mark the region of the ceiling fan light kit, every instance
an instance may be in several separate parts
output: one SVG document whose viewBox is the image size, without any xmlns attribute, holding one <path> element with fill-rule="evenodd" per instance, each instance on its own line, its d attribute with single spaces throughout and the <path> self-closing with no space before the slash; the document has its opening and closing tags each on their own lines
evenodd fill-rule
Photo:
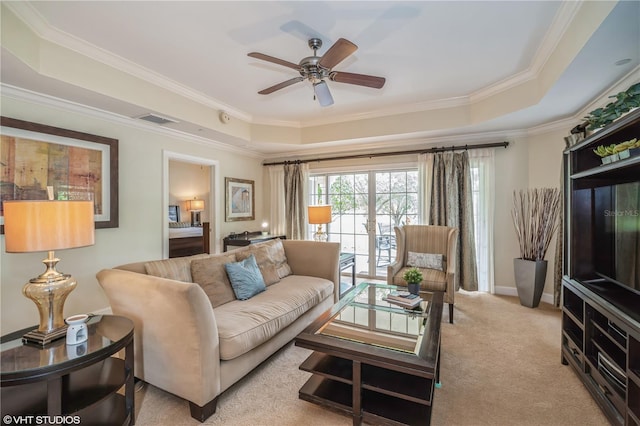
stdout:
<svg viewBox="0 0 640 426">
<path fill-rule="evenodd" d="M 341 38 L 333 44 L 323 56 L 319 57 L 316 52 L 322 45 L 322 41 L 318 38 L 313 38 L 308 41 L 309 47 L 314 51 L 313 56 L 305 57 L 297 64 L 257 52 L 248 53 L 248 56 L 297 70 L 301 75 L 291 79 L 267 88 L 258 92 L 259 94 L 266 95 L 294 84 L 308 79 L 313 85 L 315 96 L 323 107 L 332 105 L 334 102 L 325 79 L 337 82 L 362 86 L 379 89 L 383 87 L 386 80 L 382 77 L 333 71 L 334 67 L 357 50 L 357 46 L 348 40 Z"/>
<path fill-rule="evenodd" d="M 320 81 L 313 84 L 314 92 L 319 103 L 322 107 L 331 106 L 334 102 L 332 96 L 329 90 L 328 86 L 325 81 Z"/>
</svg>

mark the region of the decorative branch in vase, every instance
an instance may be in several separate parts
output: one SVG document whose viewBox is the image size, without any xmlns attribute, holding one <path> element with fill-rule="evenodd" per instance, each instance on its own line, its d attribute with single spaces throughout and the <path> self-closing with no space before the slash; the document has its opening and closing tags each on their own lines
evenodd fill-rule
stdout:
<svg viewBox="0 0 640 426">
<path fill-rule="evenodd" d="M 560 209 L 560 191 L 555 188 L 533 188 L 526 190 L 514 191 L 512 215 L 520 250 L 520 257 L 514 260 L 514 268 L 516 285 L 521 304 L 533 308 L 538 306 L 544 287 L 546 275 L 547 263 L 544 259 L 552 239 L 558 226 L 558 216 Z"/>
</svg>

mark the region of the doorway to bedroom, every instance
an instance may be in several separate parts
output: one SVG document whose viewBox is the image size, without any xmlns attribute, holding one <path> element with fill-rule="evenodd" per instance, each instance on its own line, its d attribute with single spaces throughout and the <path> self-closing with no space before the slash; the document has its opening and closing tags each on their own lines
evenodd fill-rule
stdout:
<svg viewBox="0 0 640 426">
<path fill-rule="evenodd" d="M 216 161 L 199 158 L 176 153 L 165 152 L 164 159 L 164 198 L 163 243 L 163 256 L 167 258 L 194 254 L 206 251 L 213 253 L 217 251 L 217 204 L 215 200 L 218 167 Z"/>
</svg>

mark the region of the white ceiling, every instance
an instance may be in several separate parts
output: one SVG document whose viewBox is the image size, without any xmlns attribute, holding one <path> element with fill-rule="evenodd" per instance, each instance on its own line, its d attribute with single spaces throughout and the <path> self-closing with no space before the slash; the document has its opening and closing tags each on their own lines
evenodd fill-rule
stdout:
<svg viewBox="0 0 640 426">
<path fill-rule="evenodd" d="M 464 105 L 521 84 L 544 67 L 566 29 L 579 17 L 580 2 L 534 1 L 435 1 L 413 2 L 384 1 L 258 2 L 186 1 L 102 2 L 6 2 L 2 2 L 43 38 L 202 102 L 222 109 L 247 122 L 300 128 L 316 125 Z M 498 116 L 462 129 L 448 129 L 430 134 L 449 134 L 526 129 L 574 115 L 613 84 L 638 66 L 640 58 L 640 2 L 631 1 L 619 3 L 538 103 L 522 109 L 517 107 Z M 257 91 L 297 76 L 296 70 L 247 57 L 247 52 L 259 52 L 295 63 L 313 53 L 306 44 L 310 37 L 320 37 L 324 43 L 320 55 L 339 38 L 344 37 L 359 46 L 357 51 L 333 69 L 385 77 L 387 82 L 380 90 L 329 81 L 335 104 L 324 109 L 314 100 L 311 85 L 306 81 L 268 95 L 258 95 Z M 150 112 L 148 107 L 74 86 L 37 73 L 3 47 L 2 52 L 2 83 L 56 96 L 130 117 Z M 254 148 L 264 153 L 283 154 L 292 148 L 274 145 Z M 615 61 L 630 58 L 631 62 L 617 67 Z M 181 130 L 190 131 L 203 126 L 185 126 Z"/>
</svg>

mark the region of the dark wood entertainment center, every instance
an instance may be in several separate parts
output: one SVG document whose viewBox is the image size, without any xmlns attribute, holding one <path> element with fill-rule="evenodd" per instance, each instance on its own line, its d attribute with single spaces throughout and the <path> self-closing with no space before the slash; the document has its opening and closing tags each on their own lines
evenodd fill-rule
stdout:
<svg viewBox="0 0 640 426">
<path fill-rule="evenodd" d="M 633 156 L 604 165 L 592 150 L 601 145 L 617 144 L 640 136 L 640 110 L 635 110 L 565 151 L 565 237 L 562 322 L 562 363 L 571 365 L 612 424 L 619 425 L 640 426 L 640 293 L 629 288 L 630 283 L 637 289 L 640 260 L 640 248 L 639 209 L 616 210 L 621 189 L 634 193 L 637 201 L 640 185 L 634 186 L 640 179 L 640 156 Z M 617 274 L 622 262 L 628 262 L 636 271 L 622 278 Z M 626 226 L 623 230 L 612 229 L 620 226 L 610 216 L 626 216 Z M 620 239 L 632 240 L 635 250 L 621 245 Z"/>
</svg>

